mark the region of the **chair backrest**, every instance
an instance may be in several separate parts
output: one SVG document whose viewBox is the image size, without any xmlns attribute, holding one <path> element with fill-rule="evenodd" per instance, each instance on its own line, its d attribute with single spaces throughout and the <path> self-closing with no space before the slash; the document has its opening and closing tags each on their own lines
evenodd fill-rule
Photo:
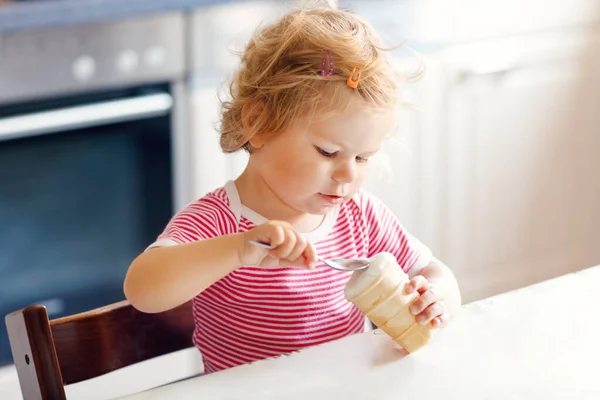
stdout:
<svg viewBox="0 0 600 400">
<path fill-rule="evenodd" d="M 193 346 L 192 337 L 194 327 L 191 304 L 190 302 L 169 311 L 153 314 L 142 313 L 125 301 L 94 310 L 49 321 L 46 308 L 42 305 L 33 305 L 7 315 L 5 319 L 11 348 L 24 400 L 35 399 L 66 399 L 64 385 L 79 382 L 99 376 L 129 365 Z"/>
</svg>

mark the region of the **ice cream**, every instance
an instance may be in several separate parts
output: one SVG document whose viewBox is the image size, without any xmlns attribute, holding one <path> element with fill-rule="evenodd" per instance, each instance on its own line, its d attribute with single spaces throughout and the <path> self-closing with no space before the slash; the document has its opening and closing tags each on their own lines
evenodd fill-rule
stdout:
<svg viewBox="0 0 600 400">
<path fill-rule="evenodd" d="M 413 353 L 428 343 L 434 330 L 432 324 L 422 325 L 416 322 L 415 317 L 409 312 L 409 304 L 419 295 L 415 293 L 407 294 L 404 288 L 409 281 L 408 275 L 402 271 L 395 258 L 391 253 L 383 252 L 371 258 L 369 267 L 363 270 L 355 271 L 345 287 L 345 298 L 356 306 L 378 327 L 390 336 L 407 351 Z"/>
</svg>

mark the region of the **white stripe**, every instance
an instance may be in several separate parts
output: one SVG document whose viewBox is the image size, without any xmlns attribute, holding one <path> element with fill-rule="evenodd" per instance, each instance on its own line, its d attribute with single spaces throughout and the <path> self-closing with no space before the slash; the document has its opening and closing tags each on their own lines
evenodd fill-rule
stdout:
<svg viewBox="0 0 600 400">
<path fill-rule="evenodd" d="M 267 317 L 248 318 L 248 314 L 239 314 L 223 309 L 220 310 L 220 317 L 200 310 L 194 313 L 201 319 L 205 318 L 210 319 L 212 323 L 220 324 L 223 321 L 232 321 L 237 318 L 239 324 L 249 323 L 250 327 L 253 322 L 259 322 L 262 326 L 258 329 L 266 329 L 269 327 L 276 328 L 283 327 L 288 328 L 290 332 L 294 329 L 303 330 L 307 328 L 312 328 L 325 325 L 336 324 L 342 323 L 344 319 L 353 318 L 356 313 L 352 306 L 347 309 L 343 310 L 333 315 L 326 314 L 312 315 L 308 317 L 286 323 L 280 319 Z"/>
<path fill-rule="evenodd" d="M 222 290 L 223 295 L 227 297 L 234 296 L 244 304 L 250 306 L 254 304 L 266 304 L 275 303 L 283 301 L 290 303 L 297 303 L 316 304 L 333 299 L 345 300 L 343 285 L 338 288 L 327 288 L 320 290 L 306 290 L 303 292 L 294 292 L 279 290 L 280 291 L 269 290 L 262 294 L 256 292 L 252 293 L 248 291 L 241 293 L 236 290 Z"/>
</svg>

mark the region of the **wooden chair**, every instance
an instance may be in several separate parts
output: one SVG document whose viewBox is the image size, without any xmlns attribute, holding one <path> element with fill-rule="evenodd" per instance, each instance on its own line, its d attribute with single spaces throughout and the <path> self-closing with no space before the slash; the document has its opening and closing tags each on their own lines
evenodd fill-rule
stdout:
<svg viewBox="0 0 600 400">
<path fill-rule="evenodd" d="M 72 384 L 96 377 L 129 365 L 193 346 L 192 337 L 194 326 L 191 306 L 190 302 L 164 313 L 148 314 L 138 311 L 125 300 L 102 308 L 49 321 L 46 307 L 42 305 L 33 305 L 7 315 L 5 319 L 12 351 L 24 400 L 35 399 L 66 399 L 64 385 Z"/>
</svg>

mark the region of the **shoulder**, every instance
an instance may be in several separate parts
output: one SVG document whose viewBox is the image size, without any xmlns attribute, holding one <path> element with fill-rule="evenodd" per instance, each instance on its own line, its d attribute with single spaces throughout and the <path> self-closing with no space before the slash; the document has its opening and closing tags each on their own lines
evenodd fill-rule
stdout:
<svg viewBox="0 0 600 400">
<path fill-rule="evenodd" d="M 338 224 L 341 220 L 354 225 L 361 229 L 371 228 L 379 223 L 383 219 L 387 218 L 389 213 L 382 201 L 368 191 L 361 189 L 345 203 L 340 207 L 338 219 Z"/>
<path fill-rule="evenodd" d="M 234 233 L 237 229 L 237 221 L 236 214 L 232 208 L 225 189 L 221 187 L 190 203 L 178 212 L 171 220 L 169 225 L 176 228 L 183 228 L 192 230 L 197 232 L 203 237 L 212 237 L 224 234 Z"/>
<path fill-rule="evenodd" d="M 400 229 L 401 225 L 396 216 L 387 206 L 386 204 L 375 195 L 366 190 L 362 189 L 356 193 L 348 203 L 349 211 L 355 215 L 359 215 L 365 225 L 372 234 L 381 230 L 386 231 L 393 227 Z"/>
<path fill-rule="evenodd" d="M 374 195 L 365 189 L 361 189 L 353 196 L 347 204 L 350 209 L 356 209 L 361 211 L 362 214 L 367 213 L 379 211 L 386 209 L 384 203 Z"/>
<path fill-rule="evenodd" d="M 231 207 L 231 203 L 224 188 L 221 187 L 208 193 L 202 197 L 190 203 L 179 212 L 182 213 L 199 214 L 220 215 L 231 213 L 233 216 L 233 212 Z"/>
</svg>

